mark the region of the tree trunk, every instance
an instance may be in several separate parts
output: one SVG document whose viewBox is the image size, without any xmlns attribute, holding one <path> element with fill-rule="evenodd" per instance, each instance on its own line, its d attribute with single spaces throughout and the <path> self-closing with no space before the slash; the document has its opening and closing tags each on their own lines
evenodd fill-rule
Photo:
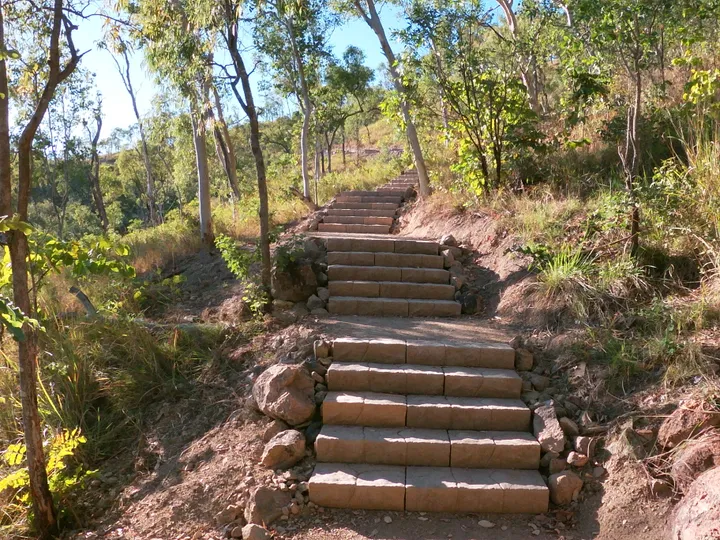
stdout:
<svg viewBox="0 0 720 540">
<path fill-rule="evenodd" d="M 225 1 L 226 35 L 226 41 L 238 79 L 242 85 L 244 100 L 237 91 L 237 79 L 233 84 L 233 90 L 237 99 L 248 118 L 250 129 L 250 139 L 251 149 L 255 162 L 259 200 L 260 236 L 260 244 L 262 263 L 261 281 L 269 300 L 271 300 L 271 272 L 272 262 L 270 250 L 270 232 L 268 194 L 266 176 L 266 169 L 261 145 L 260 136 L 259 122 L 249 77 L 243 58 L 238 47 L 236 13 L 229 1 Z"/>
<path fill-rule="evenodd" d="M 388 62 L 388 66 L 394 86 L 401 99 L 401 108 L 404 121 L 406 125 L 406 135 L 412 150 L 415 164 L 419 179 L 419 191 L 421 196 L 427 196 L 430 192 L 428 175 L 417 132 L 411 115 L 406 92 L 396 65 L 396 59 L 388 41 L 382 24 L 377 13 L 374 0 L 365 0 L 367 12 L 362 7 L 359 0 L 353 0 L 358 11 L 377 36 L 384 54 Z"/>
<path fill-rule="evenodd" d="M 99 110 L 97 110 L 95 117 L 97 127 L 94 135 L 91 135 L 91 149 L 90 168 L 88 175 L 91 191 L 97 214 L 101 221 L 103 232 L 108 233 L 109 225 L 101 188 L 99 176 L 99 171 L 100 163 L 98 149 L 98 143 L 102 126 L 102 117 Z"/>
<path fill-rule="evenodd" d="M 72 35 L 73 27 L 63 24 L 63 0 L 55 0 L 53 5 L 45 83 L 39 99 L 20 136 L 18 143 L 18 172 L 17 211 L 13 212 L 12 203 L 8 91 L 6 59 L 0 56 L 0 163 L 0 215 L 17 215 L 22 222 L 27 220 L 32 177 L 31 162 L 33 140 L 58 86 L 75 70 L 80 59 L 73 42 Z M 47 479 L 41 427 L 37 401 L 37 336 L 33 328 L 26 323 L 23 328 L 26 340 L 18 343 L 18 369 L 30 494 L 33 510 L 35 532 L 40 539 L 50 538 L 57 531 L 57 518 Z M 28 259 L 29 253 L 27 237 L 20 229 L 8 233 L 11 260 L 14 301 L 17 307 L 27 314 L 32 314 L 28 283 Z M 4 28 L 4 2 L 0 2 L 0 50 L 6 51 Z M 61 69 L 61 35 L 65 27 L 65 41 L 70 53 L 65 64 Z"/>
<path fill-rule="evenodd" d="M 209 173 L 205 129 L 205 113 L 200 113 L 191 109 L 191 116 L 198 180 L 199 213 L 201 241 L 205 248 L 210 249 L 214 241 L 212 226 L 209 180 Z"/>
<path fill-rule="evenodd" d="M 633 70 L 631 74 L 634 84 L 634 96 L 633 103 L 628 110 L 626 129 L 626 136 L 624 147 L 620 148 L 619 152 L 625 176 L 626 189 L 630 197 L 630 239 L 631 253 L 633 257 L 637 256 L 639 248 L 640 219 L 640 210 L 635 185 L 640 166 L 640 157 L 638 137 L 638 124 L 641 116 L 642 98 L 642 77 L 640 65 L 640 54 L 639 47 L 635 52 Z"/>
<path fill-rule="evenodd" d="M 301 165 L 303 184 L 303 193 L 306 198 L 310 198 L 310 180 L 308 170 L 309 166 L 308 161 L 308 145 L 309 131 L 312 113 L 312 103 L 310 99 L 310 94 L 305 74 L 305 69 L 304 64 L 295 40 L 294 29 L 294 24 L 291 18 L 286 20 L 286 25 L 288 29 L 293 56 L 295 60 L 300 80 L 300 84 L 302 96 L 302 101 L 303 121 L 300 140 L 301 150 Z"/>
<path fill-rule="evenodd" d="M 215 109 L 217 110 L 217 119 L 212 116 L 213 124 L 213 130 L 217 155 L 225 172 L 232 190 L 235 196 L 239 200 L 242 198 L 237 177 L 237 163 L 234 148 L 232 143 L 227 125 L 224 118 L 221 101 L 216 87 L 213 85 L 212 89 L 214 98 Z M 212 108 L 209 113 L 212 115 Z"/>
<path fill-rule="evenodd" d="M 346 167 L 346 160 L 345 131 L 345 127 L 343 124 L 341 136 L 342 134 L 342 157 L 343 169 L 347 168 Z"/>
</svg>

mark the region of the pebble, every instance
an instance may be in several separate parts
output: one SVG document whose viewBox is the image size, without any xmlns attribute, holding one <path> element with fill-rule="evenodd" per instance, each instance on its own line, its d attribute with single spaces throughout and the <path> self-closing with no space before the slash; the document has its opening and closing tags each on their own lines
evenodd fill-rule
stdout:
<svg viewBox="0 0 720 540">
<path fill-rule="evenodd" d="M 383 521 L 387 524 L 393 523 L 391 522 L 393 521 L 392 519 L 389 515 L 387 515 L 383 517 Z"/>
<path fill-rule="evenodd" d="M 485 528 L 491 528 L 495 527 L 495 524 L 494 523 L 487 520 L 480 520 L 478 523 L 479 526 Z"/>
</svg>

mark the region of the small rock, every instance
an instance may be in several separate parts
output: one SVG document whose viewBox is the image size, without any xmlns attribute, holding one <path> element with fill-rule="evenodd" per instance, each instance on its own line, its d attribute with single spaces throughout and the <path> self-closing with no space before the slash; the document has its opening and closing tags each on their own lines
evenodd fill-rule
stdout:
<svg viewBox="0 0 720 540">
<path fill-rule="evenodd" d="M 679 451 L 674 456 L 674 462 L 671 469 L 671 475 L 677 488 L 683 492 L 687 490 L 695 479 L 708 469 L 720 466 L 720 431 L 712 430 L 695 439 L 688 440 L 678 447 Z"/>
<path fill-rule="evenodd" d="M 315 357 L 318 359 L 325 358 L 329 357 L 329 353 L 330 349 L 329 345 L 326 341 L 322 340 L 316 340 L 313 345 Z"/>
<path fill-rule="evenodd" d="M 569 437 L 573 437 L 579 435 L 579 429 L 577 425 L 574 421 L 567 417 L 563 417 L 559 419 L 559 423 L 564 433 Z"/>
<path fill-rule="evenodd" d="M 603 477 L 606 473 L 606 469 L 601 466 L 597 466 L 593 468 L 593 477 L 595 478 L 599 478 Z"/>
<path fill-rule="evenodd" d="M 311 374 L 312 377 L 317 383 L 324 384 L 325 380 L 325 378 L 320 374 L 316 371 L 313 371 Z"/>
<path fill-rule="evenodd" d="M 312 295 L 307 301 L 307 309 L 310 310 L 317 309 L 321 309 L 325 308 L 325 302 L 320 298 L 316 295 Z"/>
<path fill-rule="evenodd" d="M 282 508 L 289 505 L 291 499 L 289 493 L 279 491 L 263 486 L 259 486 L 251 490 L 245 510 L 245 519 L 247 523 L 263 524 L 268 525 L 282 516 Z"/>
<path fill-rule="evenodd" d="M 551 463 L 553 459 L 558 459 L 561 454 L 554 452 L 546 452 L 541 458 L 539 463 L 541 468 L 549 468 Z"/>
<path fill-rule="evenodd" d="M 486 520 L 480 520 L 478 523 L 479 526 L 483 528 L 491 528 L 495 527 L 495 524 L 493 522 Z"/>
<path fill-rule="evenodd" d="M 441 237 L 439 243 L 442 245 L 444 245 L 456 247 L 458 246 L 458 242 L 452 234 L 446 234 Z"/>
<path fill-rule="evenodd" d="M 534 358 L 533 353 L 526 349 L 516 349 L 515 366 L 518 371 L 528 371 L 532 370 L 534 362 Z"/>
<path fill-rule="evenodd" d="M 235 538 L 242 539 L 243 537 L 243 531 L 241 526 L 235 526 L 230 533 L 231 538 Z"/>
<path fill-rule="evenodd" d="M 325 287 L 320 287 L 322 288 L 318 288 L 317 295 L 323 302 L 327 302 L 329 300 L 330 296 L 329 289 Z"/>
<path fill-rule="evenodd" d="M 665 419 L 658 432 L 658 443 L 662 446 L 668 448 L 672 448 L 687 439 L 693 434 L 697 434 L 710 427 L 716 427 L 720 426 L 720 411 L 712 410 L 710 405 L 695 401 L 688 401 L 683 403 L 666 419 Z"/>
<path fill-rule="evenodd" d="M 550 497 L 553 503 L 560 506 L 569 505 L 572 501 L 576 500 L 583 486 L 583 481 L 574 472 L 566 471 L 557 474 L 551 475 L 548 482 L 550 493 Z"/>
<path fill-rule="evenodd" d="M 292 313 L 298 317 L 302 317 L 310 313 L 306 305 L 306 303 L 302 302 L 298 302 L 296 303 L 295 303 L 292 309 Z"/>
<path fill-rule="evenodd" d="M 567 459 L 567 463 L 572 466 L 577 467 L 582 467 L 586 465 L 589 460 L 588 456 L 572 451 L 568 455 Z"/>
<path fill-rule="evenodd" d="M 281 432 L 289 429 L 289 425 L 281 420 L 273 420 L 266 428 L 263 434 L 262 441 L 266 443 L 269 441 L 276 435 Z"/>
<path fill-rule="evenodd" d="M 383 517 L 383 521 L 387 524 L 393 523 L 391 522 L 393 521 L 391 517 L 391 516 L 387 515 Z"/>
<path fill-rule="evenodd" d="M 215 523 L 219 526 L 223 526 L 231 523 L 237 519 L 242 513 L 242 508 L 237 506 L 231 505 L 224 510 L 218 513 L 215 517 Z"/>
<path fill-rule="evenodd" d="M 321 405 L 324 401 L 327 395 L 327 391 L 320 391 L 316 393 L 314 398 L 316 405 Z"/>
<path fill-rule="evenodd" d="M 532 383 L 528 381 L 523 381 L 522 384 L 522 391 L 523 393 L 532 392 L 533 390 Z"/>
<path fill-rule="evenodd" d="M 270 367 L 261 374 L 254 383 L 252 393 L 259 409 L 265 414 L 273 418 L 282 420 L 291 425 L 303 424 L 311 418 L 315 412 L 314 393 L 314 382 L 308 370 L 300 366 L 283 364 L 277 364 Z"/>
<path fill-rule="evenodd" d="M 318 272 L 317 275 L 316 280 L 317 278 L 317 284 L 321 286 L 326 286 L 328 283 L 328 275 L 323 272 Z"/>
<path fill-rule="evenodd" d="M 557 458 L 553 458 L 550 462 L 548 469 L 550 475 L 556 474 L 561 472 L 565 470 L 567 463 L 565 459 Z"/>
<path fill-rule="evenodd" d="M 265 446 L 262 456 L 261 461 L 264 466 L 274 469 L 282 469 L 290 467 L 302 459 L 303 459 L 306 447 L 305 436 L 300 432 L 296 430 L 286 430 L 275 435 Z"/>
<path fill-rule="evenodd" d="M 587 456 L 591 459 L 594 455 L 595 448 L 596 444 L 596 439 L 591 437 L 583 436 L 578 436 L 575 440 L 574 448 L 578 453 L 583 454 Z"/>
<path fill-rule="evenodd" d="M 565 444 L 565 437 L 555 414 L 555 410 L 551 403 L 546 403 L 535 409 L 533 417 L 533 433 L 540 443 L 542 449 L 547 452 L 555 452 L 559 454 L 564 450 Z"/>
<path fill-rule="evenodd" d="M 550 384 L 550 378 L 541 375 L 533 374 L 530 376 L 530 380 L 533 386 L 537 391 L 542 392 L 548 388 Z"/>
<path fill-rule="evenodd" d="M 311 311 L 310 314 L 315 316 L 322 317 L 329 315 L 329 313 L 327 309 L 321 308 L 316 308 Z"/>
<path fill-rule="evenodd" d="M 441 254 L 443 257 L 444 268 L 448 269 L 452 266 L 455 261 L 455 259 L 452 253 L 448 250 L 443 250 L 442 249 Z"/>
<path fill-rule="evenodd" d="M 245 540 L 267 540 L 271 539 L 271 534 L 265 529 L 259 525 L 251 523 L 242 528 L 242 538 Z"/>
</svg>

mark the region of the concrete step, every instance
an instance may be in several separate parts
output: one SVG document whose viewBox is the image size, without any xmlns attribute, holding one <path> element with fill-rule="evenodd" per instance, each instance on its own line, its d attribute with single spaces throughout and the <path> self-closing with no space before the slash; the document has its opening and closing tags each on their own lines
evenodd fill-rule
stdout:
<svg viewBox="0 0 720 540">
<path fill-rule="evenodd" d="M 330 391 L 350 391 L 421 395 L 441 395 L 457 397 L 502 398 L 520 398 L 522 387 L 522 380 L 514 370 L 470 367 L 436 366 L 408 364 L 341 362 L 336 361 L 332 363 L 327 372 L 328 387 Z"/>
<path fill-rule="evenodd" d="M 416 283 L 392 281 L 329 281 L 329 291 L 331 296 L 348 296 L 378 298 L 392 298 L 448 300 L 454 300 L 455 286 L 447 284 Z"/>
<path fill-rule="evenodd" d="M 357 252 L 376 252 L 406 254 L 429 255 L 439 256 L 439 243 L 431 241 L 399 238 L 394 238 L 332 238 L 328 239 L 327 247 L 328 251 Z"/>
<path fill-rule="evenodd" d="M 335 200 L 337 202 L 371 203 L 377 203 L 402 204 L 402 197 L 397 196 L 393 197 L 388 197 L 384 195 L 379 195 L 375 197 L 370 197 L 366 195 L 345 195 L 339 194 Z"/>
<path fill-rule="evenodd" d="M 361 297 L 331 296 L 328 305 L 328 311 L 333 314 L 340 315 L 394 316 L 407 317 L 456 317 L 461 315 L 461 305 L 455 301 L 445 300 L 435 300 L 388 298 L 371 298 Z"/>
<path fill-rule="evenodd" d="M 397 187 L 379 188 L 378 190 L 372 191 L 357 190 L 342 192 L 344 195 L 357 196 L 383 197 L 388 196 L 397 196 L 404 197 L 409 188 L 404 186 L 395 186 Z"/>
<path fill-rule="evenodd" d="M 518 431 L 523 432 L 529 430 L 531 413 L 527 406 L 519 399 L 486 398 L 473 398 L 435 395 L 401 395 L 385 393 L 363 392 L 328 392 L 322 406 L 323 424 L 348 425 L 356 425 L 372 427 L 412 427 L 428 429 L 444 429 L 486 431 Z"/>
<path fill-rule="evenodd" d="M 324 425 L 315 442 L 315 448 L 318 462 L 333 462 L 420 466 L 535 470 L 539 467 L 540 444 L 529 432 L 469 431 L 411 428 L 376 428 L 357 426 Z"/>
<path fill-rule="evenodd" d="M 355 224 L 378 225 L 392 225 L 394 220 L 392 217 L 353 216 L 332 216 L 328 215 L 323 218 L 323 223 Z"/>
<path fill-rule="evenodd" d="M 332 342 L 332 357 L 334 362 L 361 362 L 423 365 L 461 367 L 478 367 L 514 370 L 515 351 L 511 346 L 501 343 L 460 343 L 414 340 L 338 338 Z"/>
<path fill-rule="evenodd" d="M 442 467 L 427 467 L 334 463 L 318 463 L 309 483 L 309 499 L 319 506 L 358 509 L 394 511 L 422 511 L 464 513 L 544 513 L 548 509 L 549 491 L 538 471 L 491 469 L 473 469 Z"/>
<path fill-rule="evenodd" d="M 444 261 L 442 256 L 432 255 L 410 254 L 402 254 L 378 252 L 365 252 L 361 251 L 351 252 L 328 251 L 328 265 L 335 265 L 379 266 L 391 267 L 410 268 L 422 269 L 425 268 L 430 269 L 443 270 Z"/>
<path fill-rule="evenodd" d="M 428 283 L 449 284 L 450 276 L 449 271 L 441 269 L 410 268 L 396 267 L 368 266 L 341 265 L 330 265 L 328 268 L 329 281 L 390 281 L 414 283 Z"/>
<path fill-rule="evenodd" d="M 362 209 L 395 210 L 400 206 L 396 203 L 376 202 L 351 202 L 337 201 L 333 203 L 332 208 L 345 209 Z"/>
<path fill-rule="evenodd" d="M 369 224 L 350 224 L 328 223 L 323 222 L 318 224 L 318 232 L 358 233 L 381 234 L 389 234 L 391 225 Z"/>
<path fill-rule="evenodd" d="M 336 216 L 369 216 L 392 217 L 396 216 L 396 210 L 368 209 L 357 209 L 335 208 L 329 208 L 327 211 L 327 215 Z"/>
</svg>

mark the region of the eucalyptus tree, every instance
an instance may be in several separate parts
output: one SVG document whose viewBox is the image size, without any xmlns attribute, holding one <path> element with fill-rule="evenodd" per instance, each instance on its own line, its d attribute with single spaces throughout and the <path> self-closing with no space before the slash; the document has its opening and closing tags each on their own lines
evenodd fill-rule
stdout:
<svg viewBox="0 0 720 540">
<path fill-rule="evenodd" d="M 303 195 L 306 200 L 311 198 L 308 154 L 309 150 L 310 129 L 314 106 L 314 92 L 320 85 L 320 73 L 322 65 L 329 57 L 326 39 L 335 23 L 334 18 L 325 8 L 326 2 L 319 0 L 303 0 L 295 2 L 284 0 L 263 0 L 258 6 L 255 28 L 260 50 L 269 58 L 272 71 L 276 77 L 275 85 L 281 92 L 295 96 L 303 116 L 303 122 L 300 136 L 301 170 L 303 185 Z"/>
<path fill-rule="evenodd" d="M 414 162 L 419 178 L 419 190 L 422 197 L 430 194 L 429 178 L 417 131 L 410 108 L 407 89 L 395 54 L 388 40 L 384 27 L 377 10 L 375 0 L 344 0 L 336 4 L 341 11 L 352 13 L 362 19 L 375 33 L 388 64 L 388 69 L 395 89 L 400 99 L 400 106 L 405 126 L 406 135 L 413 153 Z"/>
<path fill-rule="evenodd" d="M 622 96 L 625 115 L 624 137 L 618 144 L 618 151 L 625 179 L 625 186 L 630 198 L 630 210 L 629 214 L 630 230 L 629 240 L 632 254 L 636 256 L 639 246 L 640 224 L 641 217 L 637 189 L 637 181 L 640 171 L 643 152 L 643 142 L 640 137 L 641 124 L 643 120 L 643 95 L 652 70 L 663 67 L 664 55 L 657 54 L 664 36 L 663 27 L 682 26 L 693 15 L 690 6 L 675 0 L 607 0 L 600 2 L 589 0 L 579 0 L 571 5 L 575 31 L 602 64 L 598 67 L 620 70 L 625 76 L 624 85 L 626 89 Z"/>
<path fill-rule="evenodd" d="M 32 182 L 32 154 L 35 137 L 59 85 L 69 78 L 80 62 L 82 55 L 76 50 L 73 34 L 76 27 L 69 13 L 74 6 L 61 0 L 39 0 L 35 2 L 0 2 L 0 217 L 0 223 L 7 232 L 12 268 L 12 282 L 14 301 L 18 309 L 29 316 L 32 312 L 28 281 L 28 266 L 29 248 L 27 234 L 28 209 Z M 38 354 L 37 331 L 28 321 L 23 323 L 22 338 L 18 343 L 18 369 L 30 494 L 32 500 L 34 524 L 38 538 L 49 538 L 56 532 L 57 516 L 48 484 L 37 398 L 37 384 Z M 21 102 L 22 115 L 15 121 L 19 128 L 16 148 L 17 160 L 12 160 L 13 147 L 9 123 L 11 87 L 15 98 Z M 17 163 L 17 183 L 13 191 L 13 163 Z"/>
<path fill-rule="evenodd" d="M 148 211 L 148 222 L 152 225 L 159 224 L 159 218 L 157 214 L 155 183 L 145 127 L 138 108 L 136 89 L 132 81 L 131 68 L 131 56 L 133 52 L 132 44 L 123 34 L 123 29 L 116 24 L 111 26 L 106 35 L 102 46 L 107 48 L 110 52 L 118 73 L 130 98 L 137 124 L 146 176 L 146 203 Z"/>
<path fill-rule="evenodd" d="M 139 28 L 140 37 L 150 67 L 157 74 L 159 82 L 174 87 L 189 104 L 197 168 L 201 242 L 207 249 L 214 245 L 210 193 L 209 168 L 207 150 L 207 133 L 210 117 L 211 62 L 214 43 L 212 33 L 192 19 L 196 6 L 193 0 L 178 1 L 170 0 L 147 0 L 138 5 L 138 9 L 130 8 Z"/>
</svg>

